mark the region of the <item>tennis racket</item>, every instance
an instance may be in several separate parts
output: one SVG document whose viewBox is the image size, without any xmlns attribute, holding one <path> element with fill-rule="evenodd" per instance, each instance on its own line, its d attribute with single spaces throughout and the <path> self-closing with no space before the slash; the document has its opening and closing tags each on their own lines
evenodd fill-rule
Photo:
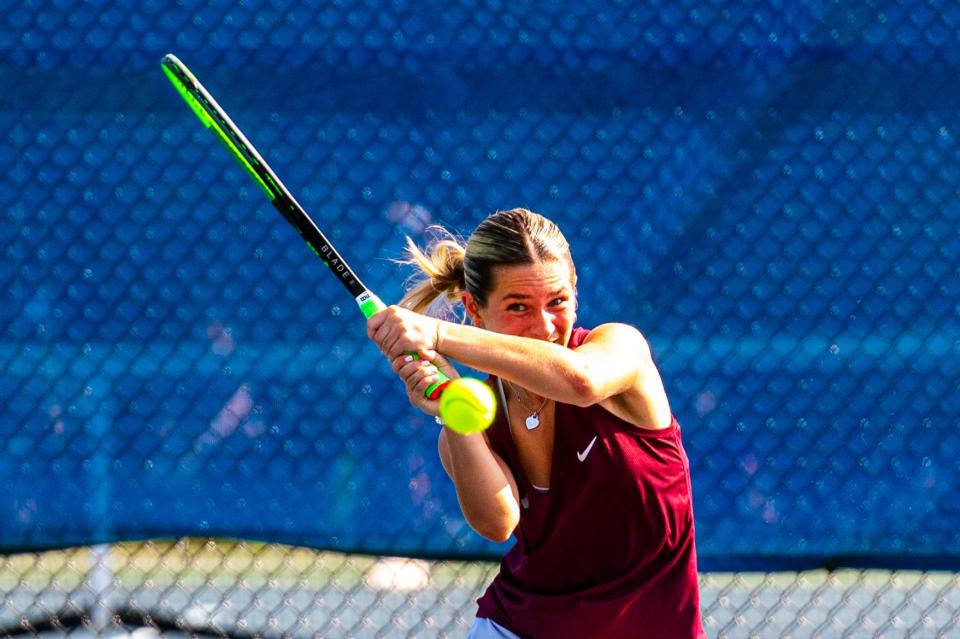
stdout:
<svg viewBox="0 0 960 639">
<path fill-rule="evenodd" d="M 294 228 L 354 298 L 364 316 L 368 318 L 386 308 L 383 302 L 367 288 L 277 176 L 267 163 L 211 95 L 184 64 L 174 54 L 167 54 L 162 60 L 162 67 L 167 77 L 206 128 L 212 131 L 237 161 L 260 187 L 275 207 Z M 440 378 L 424 392 L 429 399 L 436 399 L 450 380 L 437 369 Z"/>
</svg>

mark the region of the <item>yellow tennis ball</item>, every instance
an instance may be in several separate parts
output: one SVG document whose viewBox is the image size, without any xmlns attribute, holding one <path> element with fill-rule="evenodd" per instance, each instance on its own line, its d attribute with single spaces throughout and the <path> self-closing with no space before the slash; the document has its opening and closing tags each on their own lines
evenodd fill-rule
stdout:
<svg viewBox="0 0 960 639">
<path fill-rule="evenodd" d="M 464 377 L 453 380 L 443 391 L 439 401 L 439 414 L 445 425 L 457 433 L 464 434 L 476 433 L 485 430 L 492 422 L 495 414 L 496 402 L 492 390 L 483 382 L 477 379 Z"/>
</svg>

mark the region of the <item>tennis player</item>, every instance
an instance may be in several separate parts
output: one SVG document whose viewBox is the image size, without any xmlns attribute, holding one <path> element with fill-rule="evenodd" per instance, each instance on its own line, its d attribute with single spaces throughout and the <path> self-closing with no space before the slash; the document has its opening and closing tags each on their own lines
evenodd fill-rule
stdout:
<svg viewBox="0 0 960 639">
<path fill-rule="evenodd" d="M 437 402 L 424 398 L 424 390 L 437 379 L 425 363 L 432 362 L 452 378 L 458 377 L 450 359 L 486 373 L 498 399 L 498 415 L 488 431 L 464 436 L 441 427 L 438 448 L 443 466 L 453 481 L 465 519 L 481 535 L 498 543 L 517 537 L 479 604 L 469 638 L 698 639 L 705 636 L 701 622 L 689 467 L 677 424 L 646 340 L 636 328 L 617 322 L 586 329 L 576 326 L 576 272 L 567 241 L 553 222 L 523 208 L 493 214 L 479 225 L 463 247 L 447 233 L 422 251 L 408 241 L 411 258 L 426 276 L 400 303 L 368 319 L 368 333 L 391 362 L 414 406 L 437 416 Z M 437 319 L 425 313 L 440 296 L 463 303 L 471 325 Z M 418 352 L 422 361 L 404 354 Z"/>
</svg>

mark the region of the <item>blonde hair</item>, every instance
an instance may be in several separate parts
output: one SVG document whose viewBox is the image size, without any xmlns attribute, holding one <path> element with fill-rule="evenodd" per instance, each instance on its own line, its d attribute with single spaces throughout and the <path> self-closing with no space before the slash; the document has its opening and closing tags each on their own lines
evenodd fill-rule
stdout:
<svg viewBox="0 0 960 639">
<path fill-rule="evenodd" d="M 530 264 L 555 260 L 565 262 L 570 268 L 572 283 L 576 284 L 576 274 L 568 243 L 556 224 L 543 216 L 523 208 L 495 212 L 480 223 L 465 243 L 442 227 L 432 227 L 436 237 L 422 250 L 408 237 L 405 263 L 417 266 L 420 272 L 400 304 L 414 311 L 423 313 L 434 310 L 438 300 L 443 300 L 449 305 L 458 301 L 464 291 L 469 291 L 481 307 L 486 307 L 489 294 L 493 287 L 493 269 L 498 266 Z"/>
</svg>

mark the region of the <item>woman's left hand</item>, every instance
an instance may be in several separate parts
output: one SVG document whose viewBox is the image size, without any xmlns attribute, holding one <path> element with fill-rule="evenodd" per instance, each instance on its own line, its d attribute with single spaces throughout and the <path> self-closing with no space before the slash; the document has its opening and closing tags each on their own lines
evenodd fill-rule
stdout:
<svg viewBox="0 0 960 639">
<path fill-rule="evenodd" d="M 367 334 L 377 345 L 380 350 L 391 360 L 400 355 L 416 353 L 420 358 L 431 361 L 435 358 L 439 331 L 439 320 L 393 305 L 367 319 Z"/>
<path fill-rule="evenodd" d="M 426 395 L 427 389 L 440 380 L 437 374 L 438 369 L 451 380 L 458 378 L 459 374 L 446 358 L 437 353 L 431 363 L 425 360 L 415 359 L 410 355 L 399 355 L 390 362 L 394 371 L 403 382 L 408 398 L 412 405 L 433 416 L 438 416 L 438 400 L 429 399 Z"/>
</svg>

